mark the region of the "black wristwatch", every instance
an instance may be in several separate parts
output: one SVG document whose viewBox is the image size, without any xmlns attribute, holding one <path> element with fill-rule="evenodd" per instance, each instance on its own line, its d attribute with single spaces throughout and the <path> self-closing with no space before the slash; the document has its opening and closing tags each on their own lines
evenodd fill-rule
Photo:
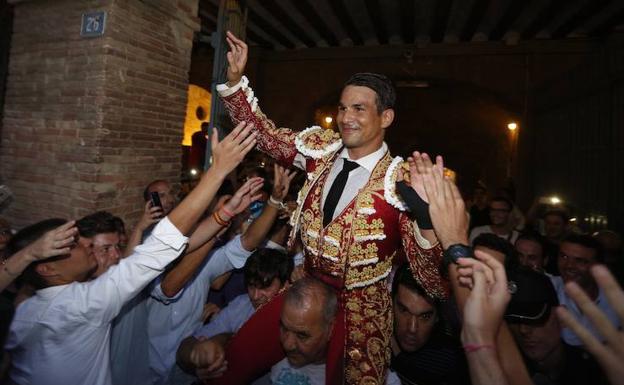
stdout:
<svg viewBox="0 0 624 385">
<path fill-rule="evenodd" d="M 453 244 L 446 249 L 443 254 L 444 262 L 447 266 L 452 263 L 457 263 L 458 258 L 469 258 L 473 257 L 473 251 L 471 247 L 463 244 Z"/>
</svg>

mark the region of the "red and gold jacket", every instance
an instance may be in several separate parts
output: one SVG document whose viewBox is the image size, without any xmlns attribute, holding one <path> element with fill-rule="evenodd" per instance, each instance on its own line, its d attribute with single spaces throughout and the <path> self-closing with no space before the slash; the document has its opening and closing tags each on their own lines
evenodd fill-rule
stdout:
<svg viewBox="0 0 624 385">
<path fill-rule="evenodd" d="M 449 285 L 442 277 L 442 248 L 438 245 L 431 246 L 421 235 L 415 223 L 409 217 L 404 204 L 395 191 L 397 177 L 404 164 L 400 157 L 392 158 L 388 151 L 375 167 L 367 183 L 341 213 L 323 229 L 322 222 L 322 201 L 323 189 L 331 167 L 343 148 L 339 133 L 316 126 L 299 132 L 277 127 L 261 111 L 245 76 L 238 85 L 231 88 L 218 86 L 226 108 L 235 124 L 241 121 L 253 122 L 258 133 L 258 148 L 284 165 L 290 166 L 294 163 L 305 168 L 307 179 L 298 196 L 298 206 L 291 218 L 292 231 L 291 240 L 300 235 L 304 248 L 304 266 L 307 273 L 320 279 L 337 289 L 345 312 L 346 337 L 345 346 L 345 378 L 347 384 L 383 384 L 390 356 L 389 343 L 392 331 L 391 301 L 386 280 L 398 258 L 407 258 L 415 278 L 432 297 L 447 298 Z"/>
</svg>

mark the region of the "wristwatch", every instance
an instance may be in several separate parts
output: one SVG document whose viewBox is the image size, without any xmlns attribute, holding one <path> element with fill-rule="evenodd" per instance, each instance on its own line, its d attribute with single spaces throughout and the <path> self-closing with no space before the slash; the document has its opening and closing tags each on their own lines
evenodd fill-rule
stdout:
<svg viewBox="0 0 624 385">
<path fill-rule="evenodd" d="M 453 244 L 443 251 L 443 256 L 444 262 L 447 266 L 451 263 L 457 263 L 457 258 L 469 258 L 473 257 L 473 252 L 472 248 L 466 245 L 462 244 Z"/>
</svg>

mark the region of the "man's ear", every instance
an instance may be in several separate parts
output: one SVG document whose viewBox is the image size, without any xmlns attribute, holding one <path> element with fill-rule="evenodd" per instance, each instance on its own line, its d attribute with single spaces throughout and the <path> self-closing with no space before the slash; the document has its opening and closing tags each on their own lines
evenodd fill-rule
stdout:
<svg viewBox="0 0 624 385">
<path fill-rule="evenodd" d="M 42 277 L 49 277 L 53 276 L 57 274 L 54 263 L 48 262 L 46 263 L 40 263 L 35 266 L 35 272 Z"/>
<path fill-rule="evenodd" d="M 395 113 L 393 109 L 389 108 L 389 109 L 384 110 L 381 115 L 381 127 L 384 129 L 390 126 L 392 123 L 394 119 Z"/>
</svg>

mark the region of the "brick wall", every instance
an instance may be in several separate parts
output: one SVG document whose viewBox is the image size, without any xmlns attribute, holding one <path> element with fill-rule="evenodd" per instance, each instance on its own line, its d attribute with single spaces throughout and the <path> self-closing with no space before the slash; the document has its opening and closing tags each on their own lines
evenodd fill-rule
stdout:
<svg viewBox="0 0 624 385">
<path fill-rule="evenodd" d="M 133 223 L 143 210 L 141 191 L 150 180 L 161 178 L 177 183 L 180 169 L 180 145 L 183 129 L 193 33 L 198 27 L 197 0 L 73 1 L 33 1 L 16 4 L 0 157 L 2 178 L 15 194 L 15 200 L 2 214 L 18 227 L 51 216 L 75 218 L 96 210 L 108 210 Z M 79 33 L 82 12 L 105 9 L 108 13 L 105 35 L 98 38 L 80 38 Z"/>
<path fill-rule="evenodd" d="M 2 128 L 2 112 L 4 103 L 5 85 L 8 67 L 8 58 L 10 42 L 10 38 L 12 25 L 12 6 L 8 4 L 6 0 L 0 0 L 0 133 Z"/>
</svg>

